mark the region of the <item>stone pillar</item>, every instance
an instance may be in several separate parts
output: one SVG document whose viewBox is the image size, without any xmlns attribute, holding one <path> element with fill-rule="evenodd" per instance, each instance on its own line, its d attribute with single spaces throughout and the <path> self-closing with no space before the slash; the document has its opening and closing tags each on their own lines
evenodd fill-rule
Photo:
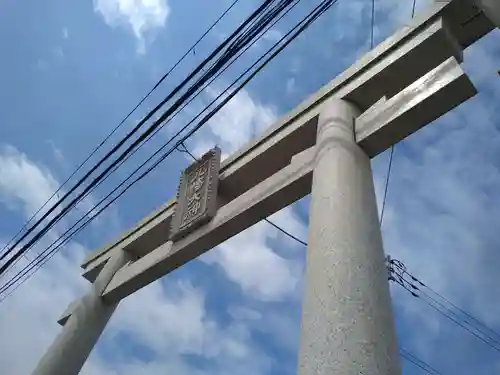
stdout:
<svg viewBox="0 0 500 375">
<path fill-rule="evenodd" d="M 107 262 L 93 284 L 90 291 L 81 299 L 60 333 L 46 353 L 41 359 L 32 375 L 75 375 L 79 374 L 85 362 L 118 304 L 114 303 L 110 304 L 105 303 L 100 296 L 114 275 L 129 259 L 128 253 L 120 250 L 115 253 Z"/>
<path fill-rule="evenodd" d="M 354 120 L 359 113 L 353 106 L 341 100 L 332 99 L 325 103 L 319 118 L 316 149 L 316 161 L 313 178 L 310 208 L 309 239 L 305 279 L 299 359 L 299 375 L 400 375 L 400 370 L 391 303 L 370 163 L 369 159 L 354 141 Z"/>
</svg>

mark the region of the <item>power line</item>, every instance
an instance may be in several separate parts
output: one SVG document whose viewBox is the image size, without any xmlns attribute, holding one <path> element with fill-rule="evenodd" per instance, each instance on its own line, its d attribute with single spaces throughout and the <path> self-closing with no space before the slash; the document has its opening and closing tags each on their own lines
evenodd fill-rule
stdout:
<svg viewBox="0 0 500 375">
<path fill-rule="evenodd" d="M 422 283 L 421 284 L 421 285 L 450 305 L 461 313 L 476 324 L 477 325 L 478 325 L 483 329 L 487 331 L 492 335 L 496 337 L 496 340 L 500 341 L 500 333 L 497 332 L 475 317 L 458 306 L 449 300 L 444 297 L 444 296 Z"/>
<path fill-rule="evenodd" d="M 405 274 L 412 280 L 410 281 L 403 280 L 410 285 L 412 289 L 425 293 L 420 287 L 423 287 L 449 305 L 451 308 L 447 307 L 435 298 L 431 296 L 428 297 L 448 311 L 451 311 L 456 317 L 460 318 L 470 325 L 490 338 L 500 344 L 500 334 L 472 315 L 436 291 L 409 272 L 404 264 L 396 259 L 391 259 L 390 263 L 396 266 L 397 270 L 392 269 L 391 272 L 395 274 L 399 273 L 399 278 L 404 277 Z M 414 284 L 418 282 L 418 286 Z M 456 311 L 452 311 L 453 307 Z M 459 317 L 461 313 L 463 316 Z"/>
<path fill-rule="evenodd" d="M 389 186 L 393 160 L 395 145 L 392 145 L 391 147 L 388 166 L 386 177 L 385 185 L 380 218 L 380 226 L 384 225 L 383 224 L 385 209 L 388 191 Z M 374 20 L 374 16 L 375 0 L 373 0 L 372 13 L 372 47 L 373 49 Z M 414 18 L 416 5 L 416 0 L 413 0 L 412 10 L 411 15 L 412 19 Z"/>
<path fill-rule="evenodd" d="M 388 167 L 387 171 L 385 184 L 384 193 L 382 204 L 381 214 L 380 221 L 380 226 L 382 226 L 384 217 L 385 209 L 387 198 L 388 189 L 389 185 L 392 168 L 393 157 L 395 145 L 392 145 L 391 148 Z"/>
<path fill-rule="evenodd" d="M 132 186 L 136 183 L 141 180 L 154 169 L 182 143 L 194 134 L 216 113 L 230 100 L 261 70 L 297 37 L 304 31 L 319 17 L 339 0 L 324 0 L 318 5 L 312 11 L 275 44 L 249 68 L 234 81 L 230 87 L 240 80 L 243 76 L 255 66 L 270 52 L 278 46 L 280 46 L 233 91 L 212 110 L 192 129 L 178 141 L 151 166 L 144 172 L 132 181 L 109 202 L 64 239 L 53 249 L 48 248 L 36 258 L 37 264 L 32 263 L 16 276 L 19 280 L 36 267 L 40 267 L 62 246 L 70 239 L 80 231 L 128 190 Z M 148 162 L 160 152 L 193 122 L 196 118 L 186 125 L 178 132 L 165 144 L 159 149 L 147 160 L 133 172 L 113 191 L 105 197 L 90 210 L 76 223 L 61 236 L 56 242 L 60 240 L 91 212 L 93 211 L 122 186 L 137 172 Z M 6 291 L 12 284 L 13 279 L 3 287 L 0 293 Z M 208 105 L 207 108 L 220 99 L 225 92 L 223 92 Z M 199 115 L 205 111 L 205 108 Z"/>
<path fill-rule="evenodd" d="M 402 348 L 400 348 L 400 355 L 408 361 L 412 363 L 424 371 L 430 374 L 435 375 L 443 375 L 443 374 L 413 354 L 409 352 Z"/>
<path fill-rule="evenodd" d="M 266 218 L 265 221 L 287 236 L 299 243 L 307 247 L 307 243 L 304 241 L 295 236 L 281 227 L 276 224 L 270 220 Z"/>
<path fill-rule="evenodd" d="M 188 149 L 183 142 L 179 145 L 183 147 L 182 148 L 178 147 L 177 149 L 179 152 L 188 154 L 194 161 L 198 161 L 198 157 L 197 159 Z"/>
<path fill-rule="evenodd" d="M 141 99 L 133 108 L 92 151 L 77 167 L 72 173 L 31 217 L 27 221 L 17 233 L 4 245 L 0 251 L 1 255 L 7 247 L 11 244 L 34 219 L 43 209 L 61 190 L 81 169 L 96 153 L 130 117 L 150 96 L 189 54 L 221 20 L 237 3 L 240 0 L 234 0 L 215 21 L 181 57 L 158 81 Z"/>
<path fill-rule="evenodd" d="M 247 31 L 248 35 L 237 36 L 243 29 L 262 13 L 272 0 L 268 0 L 255 11 L 222 43 L 180 84 L 152 111 L 142 120 L 102 159 L 57 203 L 48 211 L 13 245 L 0 257 L 0 261 L 8 254 L 39 224 L 65 199 L 108 158 L 118 150 L 145 122 L 169 100 L 174 96 L 207 64 L 212 60 L 228 45 L 229 46 L 207 72 L 206 72 L 178 99 L 145 131 L 134 141 L 80 193 L 38 233 L 0 268 L 0 276 L 18 258 L 43 236 L 61 218 L 76 205 L 79 200 L 96 184 L 101 180 L 134 149 L 146 139 L 167 118 L 207 81 L 223 67 L 232 57 L 243 48 L 247 42 L 257 35 L 271 22 L 272 18 L 264 16 L 262 22 L 255 22 L 253 29 Z M 289 5 L 292 0 L 282 0 L 279 4 L 269 11 L 274 17 L 285 8 L 283 4 Z M 234 40 L 233 44 L 228 43 Z"/>
<path fill-rule="evenodd" d="M 472 330 L 466 325 L 462 322 L 453 317 L 453 315 L 446 312 L 437 307 L 435 304 L 431 303 L 428 301 L 425 302 L 435 310 L 440 313 L 451 321 L 457 324 L 465 330 L 474 336 L 493 349 L 500 353 L 500 349 L 484 338 L 477 333 Z M 429 298 L 428 294 L 424 292 L 421 293 L 425 295 L 425 296 Z M 496 343 L 495 340 L 494 343 Z"/>
<path fill-rule="evenodd" d="M 462 318 L 456 313 L 442 303 L 438 301 L 412 282 L 416 281 L 423 285 L 418 279 L 409 273 L 403 263 L 395 260 L 390 261 L 391 265 L 396 265 L 397 269 L 389 268 L 391 275 L 390 279 L 401 286 L 415 297 L 419 297 L 432 308 L 477 338 L 490 347 L 499 352 L 500 352 L 500 348 L 495 345 L 500 345 L 500 335 L 475 318 L 473 320 L 481 326 L 479 327 L 475 326 L 466 320 Z M 408 280 L 405 275 L 411 276 L 411 280 Z M 472 317 L 472 315 L 466 312 L 466 316 Z M 459 309 L 459 311 L 464 311 L 463 309 Z M 426 286 L 430 291 L 430 287 Z M 493 332 L 493 336 L 489 332 Z"/>
</svg>

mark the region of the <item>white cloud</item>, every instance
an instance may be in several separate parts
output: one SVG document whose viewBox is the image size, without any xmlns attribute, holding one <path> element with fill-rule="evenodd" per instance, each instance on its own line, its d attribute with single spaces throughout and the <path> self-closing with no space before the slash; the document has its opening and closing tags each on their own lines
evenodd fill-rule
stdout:
<svg viewBox="0 0 500 375">
<path fill-rule="evenodd" d="M 270 246 L 266 244 L 266 239 L 272 236 L 276 229 L 264 223 L 259 223 L 222 244 L 202 257 L 203 261 L 210 264 L 215 263 L 221 266 L 229 279 L 241 286 L 242 290 L 257 298 L 266 301 L 282 299 L 289 296 L 296 291 L 301 270 L 299 265 L 276 254 Z"/>
<path fill-rule="evenodd" d="M 127 27 L 131 29 L 138 40 L 138 52 L 143 54 L 145 47 L 144 37 L 147 32 L 163 27 L 170 12 L 167 0 L 94 0 L 94 9 L 101 14 L 107 24 L 114 27 L 119 25 Z"/>
<path fill-rule="evenodd" d="M 28 217 L 35 213 L 58 188 L 60 186 L 50 172 L 44 167 L 38 166 L 28 159 L 28 157 L 13 147 L 7 145 L 0 148 L 0 199 L 2 203 L 11 209 L 17 209 L 20 205 L 24 214 Z M 57 198 L 55 196 L 50 203 L 54 204 Z"/>
<path fill-rule="evenodd" d="M 66 192 L 63 188 L 51 198 L 61 185 L 46 167 L 29 159 L 27 155 L 21 152 L 11 145 L 2 145 L 0 149 L 0 202 L 13 211 L 21 210 L 28 219 L 47 202 L 43 209 L 36 216 L 37 220 L 52 207 Z M 69 217 L 76 213 L 80 214 L 89 212 L 94 213 L 95 200 L 93 194 L 90 194 L 76 205 L 76 209 L 61 220 L 54 228 L 56 232 L 50 231 L 51 240 L 55 240 L 58 234 L 68 221 Z M 101 223 L 104 217 L 118 226 L 118 219 L 113 208 L 104 213 L 95 220 L 93 224 Z M 57 214 L 70 202 L 69 198 L 49 215 L 46 220 L 50 220 Z M 64 161 L 64 156 L 60 152 L 57 156 L 61 165 Z"/>
<path fill-rule="evenodd" d="M 163 288 L 162 284 L 158 282 L 142 290 L 131 298 L 123 302 L 113 322 L 113 327 L 116 331 L 121 330 L 131 333 L 137 341 L 161 353 L 174 350 L 180 353 L 201 353 L 203 349 L 204 335 L 208 335 L 213 324 L 205 318 L 204 297 L 202 292 L 185 283 L 175 285 L 169 284 L 168 288 Z M 145 310 L 144 306 L 149 306 Z"/>
<path fill-rule="evenodd" d="M 286 82 L 286 93 L 289 95 L 295 91 L 296 91 L 296 81 L 294 77 L 290 77 Z"/>
<path fill-rule="evenodd" d="M 275 43 L 282 39 L 284 35 L 282 32 L 276 29 L 270 29 L 270 30 L 266 32 L 263 36 L 263 39 L 270 42 L 274 44 Z"/>
<path fill-rule="evenodd" d="M 277 119 L 277 115 L 276 111 L 273 107 L 264 105 L 251 97 L 248 91 L 243 89 L 230 100 L 208 123 L 200 132 L 200 136 L 194 138 L 194 153 L 200 156 L 215 144 L 218 144 L 221 148 L 224 156 L 228 156 L 252 139 L 259 135 Z M 215 89 L 209 87 L 206 91 L 206 105 L 218 96 L 222 90 Z"/>
</svg>

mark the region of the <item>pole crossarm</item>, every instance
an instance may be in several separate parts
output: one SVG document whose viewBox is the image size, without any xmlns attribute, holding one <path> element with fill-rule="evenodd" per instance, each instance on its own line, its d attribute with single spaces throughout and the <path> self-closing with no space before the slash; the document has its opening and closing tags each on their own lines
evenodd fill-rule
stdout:
<svg viewBox="0 0 500 375">
<path fill-rule="evenodd" d="M 168 242 L 170 221 L 175 209 L 175 200 L 170 201 L 112 244 L 88 256 L 83 263 L 84 276 L 92 281 L 115 250 L 125 250 L 138 259 L 119 270 L 104 292 L 103 297 L 110 300 L 120 299 L 160 277 L 310 192 L 311 174 L 309 162 L 314 149 L 318 115 L 325 100 L 332 98 L 342 99 L 354 104 L 363 112 L 356 122 L 356 141 L 371 158 L 375 156 L 450 110 L 475 94 L 475 89 L 458 64 L 464 59 L 462 50 L 493 29 L 493 23 L 478 12 L 470 0 L 456 0 L 447 3 L 441 2 L 435 3 L 424 13 L 414 19 L 293 110 L 282 117 L 267 132 L 222 162 L 218 195 L 222 198 L 219 210 L 213 221 L 174 244 Z"/>
</svg>

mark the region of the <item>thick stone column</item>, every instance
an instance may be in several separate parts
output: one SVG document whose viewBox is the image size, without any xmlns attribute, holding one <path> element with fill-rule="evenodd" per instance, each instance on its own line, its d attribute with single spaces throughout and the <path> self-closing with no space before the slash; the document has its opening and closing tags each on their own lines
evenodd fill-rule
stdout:
<svg viewBox="0 0 500 375">
<path fill-rule="evenodd" d="M 355 143 L 353 125 L 358 112 L 353 106 L 341 100 L 331 99 L 324 106 L 319 118 L 316 151 L 316 162 L 313 177 L 310 211 L 309 234 L 303 305 L 299 365 L 299 375 L 399 375 L 400 371 L 391 303 L 369 157 Z"/>
<path fill-rule="evenodd" d="M 87 294 L 83 296 L 54 342 L 40 361 L 32 375 L 78 375 L 86 360 L 104 329 L 118 303 L 106 304 L 100 296 L 114 275 L 129 259 L 127 253 L 123 251 L 118 251 L 108 260 Z"/>
</svg>

